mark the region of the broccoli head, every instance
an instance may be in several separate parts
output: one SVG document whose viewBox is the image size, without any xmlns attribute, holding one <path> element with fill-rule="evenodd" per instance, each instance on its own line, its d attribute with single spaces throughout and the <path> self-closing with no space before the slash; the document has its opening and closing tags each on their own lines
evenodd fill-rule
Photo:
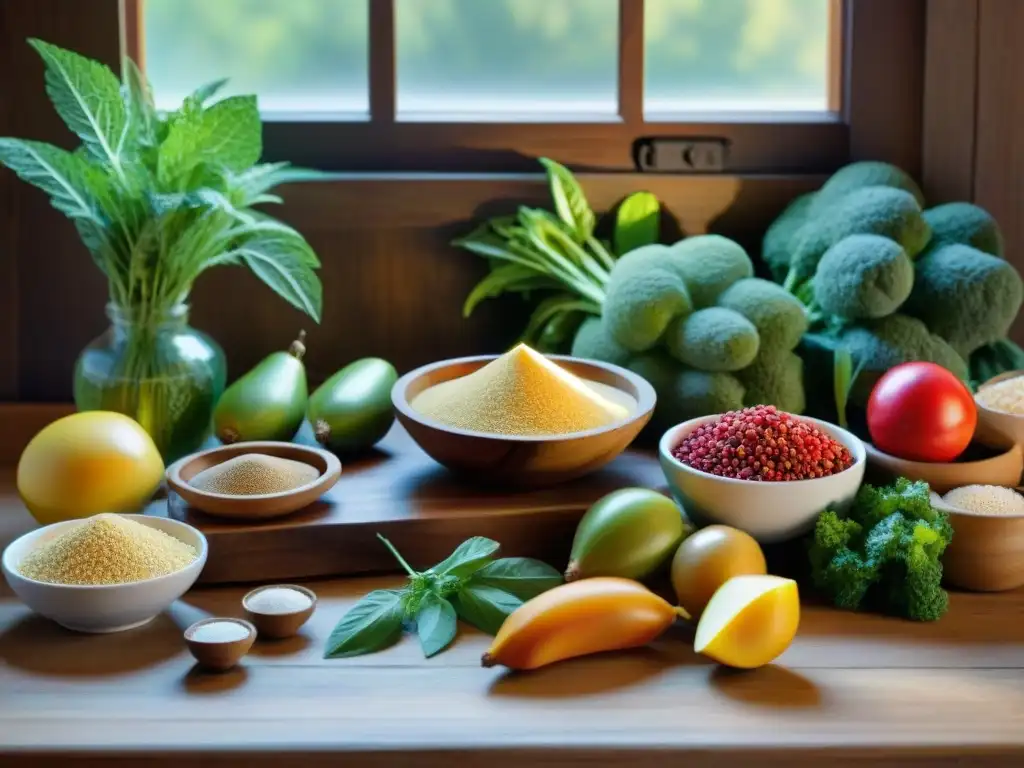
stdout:
<svg viewBox="0 0 1024 768">
<path fill-rule="evenodd" d="M 787 351 L 795 349 L 808 326 L 808 319 L 803 305 L 790 293 L 777 284 L 758 278 L 745 278 L 734 283 L 719 296 L 716 305 L 738 312 L 754 324 L 760 338 L 761 349 L 782 350 Z"/>
<path fill-rule="evenodd" d="M 942 572 L 941 557 L 953 534 L 948 517 L 930 506 L 930 491 L 927 484 L 900 478 L 895 484 L 881 488 L 865 485 L 844 515 L 828 509 L 819 516 L 808 552 L 814 586 L 838 607 L 853 610 L 868 606 L 913 620 L 930 621 L 940 618 L 948 608 L 948 596 L 941 586 Z"/>
<path fill-rule="evenodd" d="M 702 235 L 685 238 L 671 247 L 670 267 L 684 280 L 695 309 L 710 307 L 722 292 L 736 281 L 753 275 L 753 265 L 745 250 L 736 242 L 718 235 Z"/>
<path fill-rule="evenodd" d="M 1024 300 L 1024 284 L 1015 268 L 1004 260 L 962 244 L 946 244 L 930 250 L 917 262 L 914 288 L 904 310 L 923 321 L 931 331 L 944 339 L 965 358 L 978 348 L 1006 336 Z"/>
<path fill-rule="evenodd" d="M 810 209 L 815 197 L 815 193 L 805 193 L 791 201 L 788 205 L 769 227 L 764 236 L 762 243 L 762 259 L 768 266 L 774 279 L 780 282 L 785 278 L 790 265 L 794 235 L 806 221 Z"/>
<path fill-rule="evenodd" d="M 851 192 L 867 187 L 887 187 L 902 190 L 912 195 L 920 207 L 924 206 L 924 196 L 919 186 L 911 176 L 897 167 L 888 163 L 875 161 L 862 161 L 849 164 L 835 172 L 826 182 L 820 190 L 810 211 L 811 215 L 818 215 Z"/>
<path fill-rule="evenodd" d="M 577 331 L 571 349 L 571 355 L 575 357 L 597 360 L 625 367 L 631 357 L 631 353 L 615 341 L 605 330 L 604 324 L 600 318 L 591 316 L 584 321 Z"/>
<path fill-rule="evenodd" d="M 994 256 L 1004 257 L 1004 238 L 996 221 L 988 212 L 976 205 L 965 202 L 955 202 L 937 206 L 924 211 L 923 215 L 932 230 L 931 247 L 941 244 L 956 243 L 967 245 Z"/>
<path fill-rule="evenodd" d="M 667 265 L 668 248 L 658 245 L 650 245 L 631 251 L 620 258 L 611 271 L 602 310 L 603 324 L 609 337 L 628 350 L 636 352 L 647 350 L 656 345 L 673 318 L 687 314 L 693 309 L 690 297 L 682 278 Z"/>
<path fill-rule="evenodd" d="M 837 342 L 848 349 L 853 360 L 855 370 L 859 368 L 860 372 L 853 385 L 850 400 L 859 405 L 865 405 L 872 388 L 882 374 L 892 367 L 906 362 L 919 361 L 933 362 L 946 368 L 964 381 L 969 377 L 966 361 L 946 341 L 930 332 L 919 319 L 898 313 L 877 320 L 867 321 L 844 329 Z"/>
<path fill-rule="evenodd" d="M 848 320 L 881 318 L 894 312 L 909 298 L 914 282 L 914 269 L 911 261 L 901 246 L 891 239 L 877 235 L 849 235 L 828 249 L 820 261 L 813 282 L 815 300 L 826 313 Z"/>
<path fill-rule="evenodd" d="M 742 407 L 744 392 L 743 386 L 732 374 L 723 372 L 713 373 L 689 369 L 663 352 L 657 351 L 639 355 L 630 361 L 628 368 L 644 378 L 655 388 L 658 397 L 653 420 L 658 428 L 663 429 L 692 418 L 734 410 Z"/>
<path fill-rule="evenodd" d="M 760 342 L 757 330 L 751 322 L 737 312 L 719 307 L 709 307 L 695 312 L 687 316 L 673 320 L 666 332 L 664 342 L 669 353 L 679 361 L 691 367 L 707 371 L 737 371 L 749 365 L 757 354 Z"/>
<path fill-rule="evenodd" d="M 875 186 L 854 190 L 815 217 L 810 218 L 795 236 L 792 263 L 784 285 L 791 291 L 813 276 L 821 259 L 827 250 L 848 236 L 856 234 L 875 234 L 890 238 L 900 244 L 909 257 L 914 258 L 924 249 L 930 239 L 930 230 L 922 215 L 921 208 L 913 195 L 901 189 Z"/>
<path fill-rule="evenodd" d="M 1008 339 L 1001 339 L 977 349 L 971 354 L 969 362 L 971 382 L 974 386 L 978 386 L 1003 373 L 1010 371 L 1024 370 L 1024 350 L 1020 346 Z"/>
<path fill-rule="evenodd" d="M 736 373 L 736 377 L 745 387 L 744 405 L 749 406 L 761 404 L 774 405 L 781 410 L 796 414 L 802 414 L 806 408 L 805 387 L 803 377 L 803 359 L 795 353 L 776 348 L 763 348 L 751 365 Z"/>
</svg>

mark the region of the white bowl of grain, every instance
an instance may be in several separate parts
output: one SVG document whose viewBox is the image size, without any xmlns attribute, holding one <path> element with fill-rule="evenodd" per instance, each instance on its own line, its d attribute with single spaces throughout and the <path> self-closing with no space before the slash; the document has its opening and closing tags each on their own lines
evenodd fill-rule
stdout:
<svg viewBox="0 0 1024 768">
<path fill-rule="evenodd" d="M 17 596 L 32 610 L 71 630 L 94 633 L 107 633 L 135 628 L 149 622 L 179 598 L 194 584 L 207 560 L 207 539 L 196 528 L 175 520 L 137 515 L 104 515 L 56 523 L 25 534 L 7 546 L 0 561 L 5 578 Z"/>
<path fill-rule="evenodd" d="M 975 436 L 975 441 L 990 447 L 1005 447 L 1007 440 L 1024 447 L 1024 370 L 1007 371 L 981 384 L 974 396 L 978 414 L 978 420 Z"/>
</svg>

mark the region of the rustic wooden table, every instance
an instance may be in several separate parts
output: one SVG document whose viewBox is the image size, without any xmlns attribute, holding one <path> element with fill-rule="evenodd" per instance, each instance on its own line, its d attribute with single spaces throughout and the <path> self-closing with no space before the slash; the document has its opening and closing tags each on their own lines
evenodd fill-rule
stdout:
<svg viewBox="0 0 1024 768">
<path fill-rule="evenodd" d="M 258 642 L 239 668 L 218 676 L 197 671 L 180 637 L 184 627 L 207 614 L 240 616 L 243 587 L 197 588 L 148 626 L 118 635 L 75 635 L 31 613 L 0 582 L 0 764 L 6 768 L 33 765 L 123 765 L 313 766 L 343 763 L 354 766 L 539 766 L 766 766 L 871 764 L 875 766 L 1024 765 L 1024 591 L 990 595 L 954 594 L 949 615 L 929 625 L 806 607 L 797 640 L 776 665 L 743 674 L 722 669 L 691 653 L 692 631 L 681 625 L 644 650 L 575 660 L 521 676 L 479 666 L 488 638 L 466 628 L 452 648 L 427 662 L 412 637 L 385 652 L 348 660 L 322 660 L 322 646 L 335 622 L 358 597 L 372 589 L 401 583 L 394 577 L 307 581 L 321 598 L 319 608 L 300 636 L 280 642 Z M 0 546 L 34 525 L 13 491 L 13 469 L 0 469 Z"/>
</svg>

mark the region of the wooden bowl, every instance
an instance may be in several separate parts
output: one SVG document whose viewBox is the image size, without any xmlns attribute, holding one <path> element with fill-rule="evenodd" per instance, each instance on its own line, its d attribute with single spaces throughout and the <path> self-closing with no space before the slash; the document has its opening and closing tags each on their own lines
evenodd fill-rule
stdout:
<svg viewBox="0 0 1024 768">
<path fill-rule="evenodd" d="M 192 506 L 210 515 L 224 518 L 265 519 L 287 515 L 312 504 L 335 485 L 341 475 L 341 463 L 335 455 L 325 450 L 286 442 L 264 441 L 253 441 L 220 446 L 196 453 L 181 459 L 167 468 L 166 477 L 168 486 Z M 258 453 L 306 463 L 316 468 L 320 475 L 311 482 L 290 491 L 272 494 L 254 495 L 231 495 L 208 492 L 192 486 L 189 481 L 199 472 L 246 453 Z"/>
<path fill-rule="evenodd" d="M 251 648 L 257 636 L 255 627 L 250 623 L 240 619 L 221 617 L 211 617 L 197 622 L 185 630 L 184 637 L 189 650 L 200 665 L 212 671 L 226 671 L 234 667 Z M 195 637 L 195 632 L 205 625 L 227 623 L 238 625 L 247 632 L 245 636 L 235 640 L 223 641 L 203 641 Z"/>
<path fill-rule="evenodd" d="M 953 539 L 943 555 L 943 574 L 949 584 L 964 589 L 976 591 L 1004 591 L 1024 586 L 1024 514 L 1010 515 L 985 515 L 956 508 L 944 502 L 938 494 L 932 493 L 932 504 L 947 513 L 954 531 Z"/>
<path fill-rule="evenodd" d="M 317 596 L 312 590 L 298 585 L 288 584 L 270 584 L 252 590 L 245 595 L 242 601 L 243 609 L 248 620 L 255 626 L 260 637 L 279 639 L 290 637 L 296 634 L 311 616 L 315 610 L 317 602 Z M 269 589 L 289 589 L 303 594 L 310 599 L 310 605 L 302 609 L 285 613 L 275 613 L 259 612 L 252 607 L 251 600 L 255 595 Z"/>
<path fill-rule="evenodd" d="M 911 480 L 922 480 L 927 482 L 933 491 L 943 494 L 954 488 L 973 484 L 996 485 L 1013 487 L 1019 485 L 1024 467 L 1024 456 L 1021 446 L 1015 445 L 1001 448 L 1002 452 L 990 457 L 975 461 L 945 462 L 921 462 L 902 459 L 883 452 L 869 443 L 865 443 L 868 463 L 885 474 L 895 477 L 904 476 Z"/>
<path fill-rule="evenodd" d="M 495 359 L 496 354 L 440 361 L 411 371 L 398 380 L 392 390 L 392 399 L 398 420 L 422 449 L 440 464 L 473 480 L 491 484 L 520 488 L 549 486 L 591 473 L 614 459 L 631 443 L 651 418 L 656 398 L 653 387 L 642 377 L 615 365 L 565 356 L 550 355 L 550 359 L 580 378 L 610 386 L 630 396 L 638 404 L 626 418 L 600 428 L 563 435 L 543 436 L 514 436 L 475 432 L 452 427 L 423 416 L 409 405 L 417 395 L 431 386 L 472 373 Z"/>
<path fill-rule="evenodd" d="M 1000 446 L 1010 441 L 1019 446 L 1024 446 L 1024 415 L 1020 415 L 993 410 L 982 404 L 978 398 L 978 394 L 987 387 L 1005 380 L 1016 377 L 1024 376 L 1024 371 L 1016 370 L 1005 372 L 990 379 L 980 386 L 974 397 L 977 409 L 978 419 L 975 437 L 981 444 Z"/>
</svg>

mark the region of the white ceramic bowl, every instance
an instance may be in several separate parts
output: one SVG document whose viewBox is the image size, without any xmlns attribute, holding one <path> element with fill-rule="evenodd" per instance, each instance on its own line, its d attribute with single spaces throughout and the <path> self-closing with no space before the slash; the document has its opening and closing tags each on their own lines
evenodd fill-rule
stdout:
<svg viewBox="0 0 1024 768">
<path fill-rule="evenodd" d="M 979 443 L 995 448 L 1003 448 L 1008 441 L 1018 446 L 1024 447 L 1024 416 L 995 410 L 986 407 L 978 398 L 978 394 L 987 387 L 1006 380 L 1024 375 L 1024 371 L 1016 370 L 1006 372 L 996 376 L 981 385 L 974 397 L 978 414 L 978 421 L 974 437 Z"/>
<path fill-rule="evenodd" d="M 686 421 L 668 430 L 661 439 L 659 449 L 661 465 L 673 495 L 691 521 L 698 527 L 718 523 L 744 530 L 762 543 L 773 543 L 792 539 L 809 531 L 820 513 L 827 508 L 843 510 L 852 502 L 864 477 L 866 458 L 864 443 L 853 434 L 829 423 L 806 417 L 799 417 L 845 445 L 854 459 L 854 465 L 835 475 L 807 480 L 784 482 L 761 482 L 720 477 L 691 468 L 672 456 L 672 451 L 693 431 L 720 418 L 719 414 Z"/>
<path fill-rule="evenodd" d="M 207 540 L 200 531 L 185 523 L 169 519 L 134 515 L 133 520 L 164 532 L 196 548 L 199 556 L 184 569 L 167 575 L 142 581 L 111 585 L 66 585 L 47 583 L 24 577 L 17 572 L 16 566 L 32 549 L 82 521 L 74 520 L 56 523 L 27 533 L 9 544 L 2 554 L 2 571 L 13 591 L 29 608 L 69 629 L 83 632 L 106 633 L 134 628 L 149 622 L 185 593 L 197 579 L 207 559 Z"/>
</svg>

